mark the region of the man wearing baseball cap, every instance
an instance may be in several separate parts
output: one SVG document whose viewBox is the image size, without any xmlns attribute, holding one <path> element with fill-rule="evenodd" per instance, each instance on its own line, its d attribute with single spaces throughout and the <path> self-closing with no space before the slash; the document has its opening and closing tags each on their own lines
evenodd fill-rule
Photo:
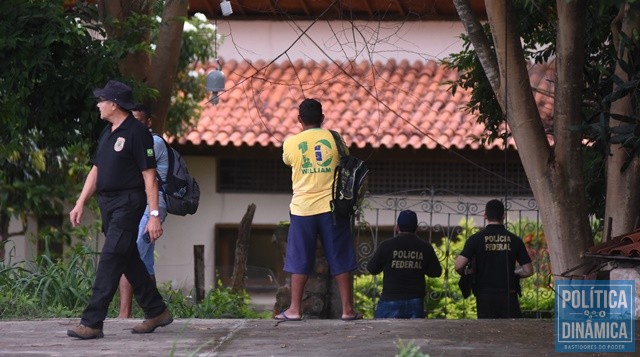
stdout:
<svg viewBox="0 0 640 357">
<path fill-rule="evenodd" d="M 375 318 L 424 318 L 425 276 L 436 277 L 442 275 L 442 269 L 432 246 L 427 242 L 416 235 L 418 221 L 416 213 L 410 210 L 403 210 L 398 216 L 395 231 L 396 236 L 382 242 L 367 265 L 367 270 L 374 275 L 384 272 L 383 283 L 383 290 L 375 312 Z"/>
<path fill-rule="evenodd" d="M 102 219 L 102 229 L 105 236 L 105 242 L 102 249 L 90 300 L 83 314 L 79 325 L 67 331 L 68 336 L 83 339 L 103 338 L 103 324 L 110 303 L 117 289 L 121 274 L 125 275 L 134 288 L 136 299 L 145 313 L 145 320 L 132 328 L 132 333 L 152 333 L 156 328 L 171 324 L 173 318 L 139 256 L 136 244 L 139 223 L 148 203 L 151 216 L 146 228 L 151 241 L 159 239 L 163 232 L 159 216 L 158 189 L 156 178 L 156 160 L 154 154 L 152 137 L 147 128 L 133 117 L 131 110 L 135 108 L 131 88 L 123 83 L 111 79 L 105 86 L 94 90 L 101 119 L 108 123 L 101 133 L 96 150 L 92 158 L 92 166 L 76 204 L 69 214 L 72 226 L 80 226 L 84 205 L 91 196 L 96 193 Z"/>
</svg>

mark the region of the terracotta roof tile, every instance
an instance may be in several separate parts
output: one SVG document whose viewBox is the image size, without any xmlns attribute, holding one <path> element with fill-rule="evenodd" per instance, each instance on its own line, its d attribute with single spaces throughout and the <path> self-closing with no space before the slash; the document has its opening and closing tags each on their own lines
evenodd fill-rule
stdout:
<svg viewBox="0 0 640 357">
<path fill-rule="evenodd" d="M 222 68 L 226 76 L 226 90 L 220 93 L 220 103 L 215 106 L 207 102 L 202 103 L 203 111 L 196 125 L 177 141 L 181 144 L 190 143 L 197 145 L 241 145 L 281 146 L 285 138 L 302 130 L 297 120 L 297 105 L 305 97 L 318 98 L 322 103 L 326 118 L 325 125 L 342 133 L 347 144 L 362 148 L 366 145 L 374 147 L 426 148 L 433 149 L 440 144 L 446 148 L 475 149 L 501 147 L 501 140 L 490 144 L 479 144 L 478 139 L 485 131 L 484 126 L 475 122 L 475 116 L 463 110 L 471 95 L 460 87 L 454 96 L 445 82 L 457 79 L 458 73 L 432 61 L 414 62 L 390 60 L 384 63 L 351 62 L 340 64 L 296 60 L 292 62 L 267 65 L 266 61 L 246 62 L 228 61 Z M 534 94 L 547 128 L 552 124 L 553 100 L 548 94 L 553 92 L 553 67 L 536 65 L 530 71 L 532 84 L 536 89 Z M 207 72 L 214 67 L 210 66 L 203 71 Z"/>
<path fill-rule="evenodd" d="M 589 252 L 596 255 L 607 256 L 615 256 L 636 257 L 640 257 L 640 229 L 632 232 L 614 237 L 610 240 L 590 248 Z"/>
</svg>

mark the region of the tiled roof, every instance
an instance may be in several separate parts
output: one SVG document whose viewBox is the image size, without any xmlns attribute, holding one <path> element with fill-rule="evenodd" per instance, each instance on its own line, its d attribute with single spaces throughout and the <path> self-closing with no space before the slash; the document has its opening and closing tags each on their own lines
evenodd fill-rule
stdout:
<svg viewBox="0 0 640 357">
<path fill-rule="evenodd" d="M 447 83 L 458 78 L 458 73 L 432 61 L 414 62 L 391 60 L 385 63 L 345 63 L 317 62 L 297 60 L 293 62 L 275 63 L 258 62 L 254 63 L 231 61 L 224 63 L 222 69 L 226 77 L 225 91 L 221 93 L 218 106 L 203 102 L 203 112 L 195 127 L 178 140 L 180 144 L 235 146 L 272 145 L 279 148 L 286 137 L 299 132 L 301 128 L 297 120 L 299 102 L 305 97 L 316 98 L 322 102 L 325 115 L 324 127 L 334 129 L 342 133 L 347 144 L 361 148 L 369 145 L 373 147 L 425 148 L 432 149 L 438 147 L 464 149 L 501 148 L 501 141 L 483 145 L 477 138 L 484 136 L 485 126 L 475 123 L 475 116 L 463 110 L 470 98 L 470 93 L 460 89 L 453 95 Z M 532 85 L 537 89 L 534 94 L 545 123 L 551 123 L 553 99 L 544 93 L 553 92 L 553 68 L 536 65 L 530 69 Z M 215 67 L 200 68 L 204 74 Z"/>
<path fill-rule="evenodd" d="M 632 232 L 615 237 L 610 240 L 590 248 L 589 251 L 591 254 L 605 256 L 640 257 L 640 229 Z"/>
</svg>

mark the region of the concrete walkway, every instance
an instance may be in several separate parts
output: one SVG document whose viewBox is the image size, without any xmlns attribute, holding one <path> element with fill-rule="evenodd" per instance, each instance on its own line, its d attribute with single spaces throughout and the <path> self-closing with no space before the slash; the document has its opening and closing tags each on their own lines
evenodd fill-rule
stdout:
<svg viewBox="0 0 640 357">
<path fill-rule="evenodd" d="M 273 320 L 243 320 L 239 319 L 193 320 L 179 319 L 169 326 L 157 329 L 155 333 L 144 335 L 132 335 L 130 328 L 140 321 L 136 319 L 126 320 L 106 319 L 104 329 L 105 338 L 85 341 L 67 337 L 66 330 L 78 323 L 78 319 L 51 319 L 26 321 L 0 320 L 0 356 L 367 356 L 395 356 L 399 350 L 396 344 L 400 341 L 420 346 L 420 352 L 434 356 L 544 356 L 554 354 L 554 322 L 549 320 L 363 320 L 346 322 L 338 320 L 316 320 L 308 319 L 297 322 L 291 321 L 278 324 Z"/>
</svg>

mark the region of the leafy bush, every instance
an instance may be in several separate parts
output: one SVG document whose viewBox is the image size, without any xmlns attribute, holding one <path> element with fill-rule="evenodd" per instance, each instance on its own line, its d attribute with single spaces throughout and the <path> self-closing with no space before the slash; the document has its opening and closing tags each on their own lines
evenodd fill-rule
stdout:
<svg viewBox="0 0 640 357">
<path fill-rule="evenodd" d="M 5 263 L 0 260 L 0 319 L 21 318 L 77 317 L 81 315 L 89 299 L 95 277 L 95 260 L 98 254 L 86 245 L 76 245 L 65 259 L 52 260 L 46 256 L 39 256 L 34 263 Z M 245 292 L 238 294 L 232 292 L 230 288 L 224 288 L 219 284 L 217 288 L 210 290 L 201 303 L 196 304 L 191 296 L 185 296 L 181 291 L 172 289 L 168 286 L 161 286 L 160 291 L 175 318 L 270 318 L 270 313 L 258 313 L 251 309 L 249 295 Z M 117 317 L 119 308 L 119 296 L 117 292 L 108 311 L 108 317 Z M 143 313 L 139 306 L 133 303 L 133 317 L 143 318 Z"/>
<path fill-rule="evenodd" d="M 246 292 L 238 293 L 234 293 L 230 287 L 223 287 L 219 281 L 217 288 L 209 291 L 201 303 L 196 304 L 191 296 L 186 296 L 178 290 L 175 290 L 168 286 L 162 287 L 160 290 L 173 314 L 177 317 L 186 318 L 203 318 L 207 319 L 216 318 L 271 318 L 271 312 L 259 313 L 250 308 L 250 297 Z"/>
<path fill-rule="evenodd" d="M 457 284 L 459 276 L 455 270 L 455 259 L 462 250 L 465 240 L 477 230 L 473 225 L 471 220 L 468 224 L 461 224 L 462 230 L 454 241 L 444 240 L 435 249 L 440 259 L 441 265 L 443 269 L 443 273 L 440 277 L 427 279 L 427 297 L 425 301 L 425 305 L 428 318 L 463 319 L 476 318 L 477 315 L 475 298 L 472 294 L 467 300 L 462 297 L 462 293 Z"/>
<path fill-rule="evenodd" d="M 86 292 L 90 292 L 95 275 L 94 255 L 87 246 L 79 245 L 74 248 L 67 263 L 60 260 L 53 261 L 46 256 L 40 256 L 33 264 L 19 263 L 6 265 L 0 261 L 0 285 L 4 288 L 0 289 L 0 318 L 66 317 L 73 317 L 83 310 L 89 300 Z"/>
<path fill-rule="evenodd" d="M 354 279 L 354 288 L 355 308 L 366 318 L 373 318 L 377 301 L 382 291 L 382 281 L 383 273 L 375 276 L 369 275 L 357 275 Z"/>
</svg>

